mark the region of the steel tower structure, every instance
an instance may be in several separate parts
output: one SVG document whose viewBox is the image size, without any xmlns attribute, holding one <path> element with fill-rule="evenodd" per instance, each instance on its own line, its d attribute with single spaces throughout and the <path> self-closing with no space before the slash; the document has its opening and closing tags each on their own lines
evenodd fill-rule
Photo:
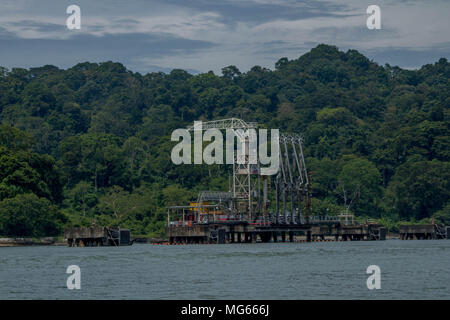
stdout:
<svg viewBox="0 0 450 320">
<path fill-rule="evenodd" d="M 260 174 L 259 162 L 252 164 L 250 160 L 250 149 L 251 145 L 248 133 L 250 129 L 256 129 L 259 125 L 255 122 L 245 122 L 244 120 L 236 118 L 225 119 L 202 122 L 201 130 L 205 131 L 209 129 L 227 130 L 232 130 L 238 141 L 237 142 L 242 144 L 242 154 L 239 155 L 233 148 L 233 181 L 231 191 L 233 197 L 234 208 L 250 220 L 256 219 L 256 214 L 260 208 L 259 190 L 260 180 Z M 188 127 L 188 131 L 196 131 L 195 125 Z"/>
<path fill-rule="evenodd" d="M 269 185 L 267 176 L 263 176 L 263 194 L 261 198 L 261 178 L 259 161 L 250 161 L 250 149 L 252 145 L 247 130 L 257 128 L 258 124 L 254 122 L 248 122 L 235 118 L 202 122 L 201 131 L 212 129 L 225 130 L 230 129 L 238 139 L 238 143 L 243 143 L 243 152 L 240 156 L 235 152 L 233 143 L 233 183 L 229 192 L 233 200 L 231 209 L 243 215 L 243 219 L 254 221 L 261 218 L 279 224 L 299 224 L 308 223 L 310 213 L 311 189 L 303 152 L 303 138 L 298 134 L 279 134 L 279 170 L 274 179 L 276 207 L 274 215 L 269 217 L 268 210 L 268 191 Z M 190 126 L 187 131 L 196 131 L 195 126 Z M 205 192 L 205 197 L 199 197 L 199 202 L 207 197 Z M 305 209 L 303 213 L 303 203 Z"/>
</svg>

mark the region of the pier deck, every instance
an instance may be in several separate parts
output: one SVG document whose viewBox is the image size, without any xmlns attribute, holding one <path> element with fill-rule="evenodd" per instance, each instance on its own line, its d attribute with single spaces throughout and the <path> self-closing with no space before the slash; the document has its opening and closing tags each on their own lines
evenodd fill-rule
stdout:
<svg viewBox="0 0 450 320">
<path fill-rule="evenodd" d="M 83 227 L 79 228 L 69 228 L 65 230 L 64 237 L 66 239 L 68 248 L 69 247 L 102 246 L 106 245 L 113 246 L 117 246 L 128 245 L 132 244 L 130 237 L 130 231 L 126 229 L 117 228 L 101 227 L 91 227 L 89 228 Z"/>
<path fill-rule="evenodd" d="M 188 224 L 172 224 L 166 227 L 166 234 L 169 239 L 169 243 L 232 243 L 273 242 L 293 242 L 297 236 L 304 236 L 308 242 L 331 236 L 338 240 L 385 240 L 386 229 L 377 224 L 351 225 L 344 225 L 337 223 L 333 225 L 303 224 L 250 223 L 243 221 L 225 221 L 223 222 L 217 222 L 186 225 Z"/>
<path fill-rule="evenodd" d="M 447 237 L 446 227 L 435 224 L 422 224 L 420 225 L 400 225 L 399 228 L 400 239 L 405 240 L 410 240 L 415 239 L 413 240 L 439 239 L 443 239 Z"/>
</svg>

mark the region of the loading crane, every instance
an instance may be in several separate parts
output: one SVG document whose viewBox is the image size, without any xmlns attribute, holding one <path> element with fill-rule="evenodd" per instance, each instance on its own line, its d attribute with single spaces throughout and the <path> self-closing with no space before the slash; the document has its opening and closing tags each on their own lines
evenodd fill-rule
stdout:
<svg viewBox="0 0 450 320">
<path fill-rule="evenodd" d="M 304 223 L 310 212 L 310 185 L 303 152 L 303 140 L 301 136 L 296 134 L 280 134 L 280 146 L 279 159 L 280 167 L 275 179 L 276 199 L 276 211 L 273 215 L 268 213 L 269 202 L 268 198 L 269 186 L 269 178 L 260 174 L 260 163 L 252 164 L 249 158 L 249 134 L 246 134 L 249 129 L 257 129 L 259 125 L 255 122 L 249 122 L 236 118 L 218 120 L 202 122 L 201 130 L 205 131 L 209 129 L 228 130 L 233 130 L 239 142 L 244 144 L 245 153 L 239 159 L 236 153 L 233 163 L 231 194 L 233 199 L 229 210 L 237 212 L 246 219 L 254 222 L 259 220 L 270 221 L 277 223 Z M 200 206 L 206 201 L 199 195 L 197 202 Z M 193 125 L 187 128 L 190 132 L 195 131 L 197 127 Z M 302 203 L 305 199 L 305 215 L 302 214 Z M 280 204 L 281 200 L 283 204 L 283 212 L 280 216 Z M 286 208 L 290 201 L 290 211 Z M 261 197 L 261 179 L 263 184 Z"/>
<path fill-rule="evenodd" d="M 304 157 L 302 144 L 303 140 L 301 136 L 297 134 L 280 134 L 280 169 L 275 179 L 276 199 L 276 206 L 275 219 L 276 223 L 288 223 L 292 224 L 301 223 L 307 223 L 310 215 L 311 197 L 311 193 L 309 179 Z M 283 214 L 280 216 L 280 194 L 283 205 Z M 302 213 L 303 202 L 305 202 L 305 214 Z M 290 210 L 287 209 L 288 201 L 290 202 Z M 297 211 L 295 207 L 297 204 Z"/>
<path fill-rule="evenodd" d="M 318 237 L 331 236 L 345 240 L 373 239 L 376 233 L 382 239 L 385 233 L 380 226 L 373 224 L 358 225 L 342 223 L 341 217 L 311 216 L 311 187 L 303 150 L 303 139 L 301 135 L 284 133 L 278 134 L 278 169 L 273 176 L 261 175 L 260 160 L 252 161 L 250 148 L 253 148 L 249 130 L 259 128 L 256 122 L 249 122 L 236 118 L 225 119 L 203 122 L 201 126 L 192 125 L 186 129 L 190 132 L 194 131 L 194 141 L 196 130 L 204 131 L 210 129 L 231 130 L 243 147 L 240 153 L 235 153 L 233 140 L 233 162 L 232 183 L 228 192 L 206 190 L 199 193 L 197 200 L 188 206 L 178 206 L 168 207 L 166 232 L 170 243 L 213 243 L 252 242 L 259 240 L 263 242 L 277 242 L 279 234 L 283 243 L 289 236 L 289 241 L 294 241 L 296 236 L 306 236 L 306 242 Z M 269 195 L 273 186 L 275 191 L 275 210 L 269 210 L 270 204 Z M 261 196 L 261 180 L 263 185 Z"/>
</svg>

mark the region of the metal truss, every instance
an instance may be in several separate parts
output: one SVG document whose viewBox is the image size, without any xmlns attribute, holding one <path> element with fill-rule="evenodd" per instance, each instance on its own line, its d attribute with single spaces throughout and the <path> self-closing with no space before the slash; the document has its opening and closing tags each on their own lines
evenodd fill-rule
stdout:
<svg viewBox="0 0 450 320">
<path fill-rule="evenodd" d="M 207 201 L 213 201 L 224 202 L 231 201 L 233 197 L 233 196 L 230 192 L 216 191 L 211 191 L 207 190 L 209 191 L 200 191 L 198 195 L 197 202 L 198 204 L 203 203 Z"/>
<path fill-rule="evenodd" d="M 257 127 L 257 123 L 255 122 L 248 122 L 248 123 L 241 119 L 235 118 L 227 118 L 229 119 L 225 119 L 210 121 L 202 122 L 202 130 L 215 129 L 223 130 L 224 129 L 242 129 L 246 130 L 249 129 L 253 129 Z M 188 132 L 189 131 L 194 131 L 194 125 L 187 127 Z"/>
<path fill-rule="evenodd" d="M 216 129 L 223 130 L 232 129 L 239 142 L 244 144 L 244 150 L 243 155 L 238 155 L 234 150 L 233 173 L 233 183 L 231 192 L 239 209 L 242 213 L 247 214 L 247 218 L 252 219 L 253 213 L 259 211 L 259 173 L 260 171 L 259 164 L 251 164 L 249 160 L 249 139 L 248 130 L 257 128 L 258 124 L 255 122 L 245 122 L 244 120 L 236 118 L 225 119 L 202 122 L 201 130 Z M 195 126 L 193 125 L 187 128 L 188 131 L 195 131 Z"/>
</svg>

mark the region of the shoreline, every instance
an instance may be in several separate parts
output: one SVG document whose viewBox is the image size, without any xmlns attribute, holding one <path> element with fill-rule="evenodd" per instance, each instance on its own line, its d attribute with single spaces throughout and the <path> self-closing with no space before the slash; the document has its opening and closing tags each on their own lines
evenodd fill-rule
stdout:
<svg viewBox="0 0 450 320">
<path fill-rule="evenodd" d="M 59 237 L 44 237 L 40 238 L 24 237 L 8 238 L 0 238 L 0 247 L 8 247 L 31 246 L 62 246 L 67 244 L 61 241 Z"/>
<path fill-rule="evenodd" d="M 67 246 L 67 243 L 59 237 L 45 237 L 41 238 L 21 237 L 15 238 L 0 238 L 0 247 L 26 247 L 37 246 Z M 167 242 L 167 240 L 159 238 L 136 238 L 135 244 L 156 244 L 163 243 Z M 396 240 L 400 239 L 400 234 L 390 233 L 386 235 L 386 240 Z"/>
<path fill-rule="evenodd" d="M 37 246 L 67 246 L 67 241 L 60 237 L 43 237 L 39 238 L 25 237 L 0 237 L 0 247 L 14 247 Z M 144 238 L 140 237 L 135 239 L 135 243 L 144 244 L 151 244 L 157 242 L 166 242 L 168 239 L 154 238 Z"/>
</svg>

